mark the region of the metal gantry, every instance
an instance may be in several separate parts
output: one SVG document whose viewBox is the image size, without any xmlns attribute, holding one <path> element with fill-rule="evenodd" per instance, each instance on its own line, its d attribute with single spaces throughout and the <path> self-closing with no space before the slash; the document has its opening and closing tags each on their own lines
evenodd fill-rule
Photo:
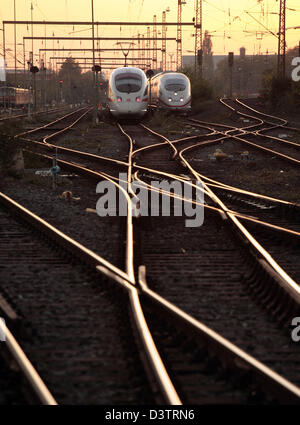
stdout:
<svg viewBox="0 0 300 425">
<path fill-rule="evenodd" d="M 167 40 L 182 40 L 181 36 L 176 38 L 174 37 L 166 38 L 167 26 L 178 26 L 178 22 L 170 22 L 166 23 L 166 13 L 170 10 L 167 8 L 165 12 L 164 10 L 162 22 L 157 22 L 156 15 L 152 22 L 126 22 L 108 21 L 104 22 L 100 21 L 72 21 L 44 21 L 33 20 L 33 7 L 31 2 L 31 20 L 16 20 L 16 12 L 14 15 L 14 20 L 7 20 L 3 21 L 3 52 L 4 60 L 6 63 L 5 31 L 7 25 L 14 25 L 15 30 L 15 34 L 17 25 L 26 25 L 27 27 L 31 27 L 31 38 L 23 37 L 24 55 L 25 58 L 25 40 L 31 40 L 31 50 L 33 53 L 33 46 L 34 40 L 41 40 L 45 45 L 45 49 L 38 49 L 44 52 L 44 63 L 46 64 L 47 59 L 46 58 L 47 51 L 60 51 L 60 49 L 46 49 L 46 44 L 47 40 L 57 41 L 58 44 L 61 40 L 79 40 L 81 43 L 85 41 L 97 41 L 97 48 L 93 45 L 93 51 L 99 53 L 106 50 L 116 50 L 114 49 L 103 49 L 99 48 L 99 40 L 117 40 L 113 37 L 98 37 L 99 26 L 142 26 L 149 27 L 149 25 L 153 25 L 153 37 L 149 37 L 148 33 L 143 42 L 147 41 L 147 47 L 141 50 L 147 50 L 152 40 L 153 50 L 153 67 L 158 69 L 157 56 L 157 51 L 162 51 L 162 67 L 166 68 L 166 44 Z M 46 27 L 50 25 L 64 25 L 71 25 L 74 31 L 75 26 L 88 26 L 88 29 L 92 29 L 93 37 L 55 37 L 53 32 L 53 37 L 46 37 Z M 44 27 L 45 33 L 43 37 L 33 37 L 33 28 L 35 25 Z M 157 37 L 157 26 L 162 26 L 162 38 Z M 195 22 L 181 22 L 180 26 L 193 26 Z M 132 40 L 132 37 L 118 37 L 118 40 Z M 162 41 L 162 48 L 157 47 L 157 41 Z M 97 30 L 97 37 L 95 37 L 95 25 Z M 15 70 L 17 67 L 17 61 L 15 57 Z M 184 0 L 180 0 L 180 4 L 185 4 Z M 65 48 L 64 51 L 69 51 L 74 50 Z M 179 52 L 181 46 L 181 42 L 179 42 Z M 16 43 L 16 33 L 15 35 L 15 45 Z M 134 51 L 138 49 L 130 49 Z M 25 68 L 25 60 L 24 62 L 24 70 Z"/>
<path fill-rule="evenodd" d="M 39 36 L 31 37 L 27 36 L 22 38 L 25 40 L 51 40 L 58 41 L 62 40 L 77 41 L 82 41 L 80 42 L 88 41 L 92 41 L 93 37 L 67 37 L 63 36 L 57 37 L 51 37 Z M 138 40 L 138 37 L 134 37 L 131 36 L 127 37 L 94 37 L 94 40 L 100 40 L 113 41 L 117 40 L 126 41 Z M 164 39 L 170 41 L 176 41 L 175 37 L 162 38 L 164 37 L 157 37 L 157 40 L 164 41 Z M 144 40 L 152 40 L 153 42 L 153 37 L 148 38 L 144 36 L 143 37 Z"/>
</svg>

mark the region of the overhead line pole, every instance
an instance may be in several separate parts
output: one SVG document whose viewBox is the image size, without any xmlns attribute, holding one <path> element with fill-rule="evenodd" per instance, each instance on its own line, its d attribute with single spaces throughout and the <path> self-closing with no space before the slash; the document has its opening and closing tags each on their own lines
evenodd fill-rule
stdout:
<svg viewBox="0 0 300 425">
<path fill-rule="evenodd" d="M 202 55 L 203 51 L 202 40 L 202 0 L 195 0 L 195 72 L 197 69 L 197 58 L 199 57 L 200 60 L 199 69 L 200 78 L 202 78 Z"/>
<path fill-rule="evenodd" d="M 16 24 L 14 24 L 14 45 L 15 61 L 15 71 L 14 75 L 15 87 L 16 85 L 16 79 L 17 69 L 16 71 L 17 65 L 17 60 L 16 43 Z M 16 20 L 16 0 L 14 0 L 14 20 Z"/>
<path fill-rule="evenodd" d="M 177 65 L 177 71 L 180 70 L 181 70 L 182 66 L 182 5 L 185 4 L 186 4 L 186 2 L 182 0 L 178 0 L 178 15 L 177 20 L 178 18 L 177 33 L 177 47 L 176 51 L 177 55 L 177 62 L 176 67 Z"/>
<path fill-rule="evenodd" d="M 151 47 L 150 34 L 150 26 L 148 26 L 147 29 L 147 39 L 148 39 L 146 43 L 146 48 L 150 49 L 149 48 Z M 144 50 L 144 60 L 145 58 L 145 48 Z"/>
<path fill-rule="evenodd" d="M 286 64 L 286 0 L 280 0 L 279 22 L 278 43 L 278 70 L 277 68 L 278 77 L 285 78 Z"/>
<path fill-rule="evenodd" d="M 94 98 L 94 103 L 93 120 L 96 125 L 97 123 L 97 114 L 98 96 L 97 97 L 98 90 L 96 78 L 97 72 L 96 74 L 95 59 L 95 43 L 94 24 L 94 2 L 95 1 L 91 0 L 92 20 L 92 45 L 93 65 L 93 78 Z"/>
<path fill-rule="evenodd" d="M 153 47 L 154 49 L 153 52 L 152 67 L 155 71 L 157 68 L 157 27 L 156 25 L 157 17 L 155 14 L 153 17 Z"/>
</svg>

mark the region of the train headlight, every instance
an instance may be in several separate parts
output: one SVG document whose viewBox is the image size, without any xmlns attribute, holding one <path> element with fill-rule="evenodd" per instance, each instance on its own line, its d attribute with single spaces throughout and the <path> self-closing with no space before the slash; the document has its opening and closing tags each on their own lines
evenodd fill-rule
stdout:
<svg viewBox="0 0 300 425">
<path fill-rule="evenodd" d="M 185 100 L 182 98 L 180 98 L 180 101 L 183 102 Z"/>
<path fill-rule="evenodd" d="M 177 96 L 177 93 L 175 91 L 174 95 Z"/>
<path fill-rule="evenodd" d="M 140 96 L 139 98 L 138 96 L 136 99 L 137 102 L 140 102 L 141 100 Z"/>
<path fill-rule="evenodd" d="M 118 103 L 122 102 L 122 98 L 120 97 L 118 97 L 117 100 L 117 102 L 120 102 Z"/>
<path fill-rule="evenodd" d="M 169 98 L 168 101 L 171 102 L 172 102 L 172 98 Z"/>
</svg>

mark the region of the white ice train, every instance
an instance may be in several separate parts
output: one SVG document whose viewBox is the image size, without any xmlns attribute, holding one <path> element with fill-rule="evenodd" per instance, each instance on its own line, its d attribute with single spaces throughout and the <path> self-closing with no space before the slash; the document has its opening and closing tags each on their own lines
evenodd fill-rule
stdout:
<svg viewBox="0 0 300 425">
<path fill-rule="evenodd" d="M 114 70 L 111 75 L 109 81 L 107 97 L 107 104 L 109 112 L 116 118 L 141 118 L 148 112 L 148 83 L 146 75 L 141 69 L 133 67 L 122 67 Z"/>
<path fill-rule="evenodd" d="M 161 72 L 150 79 L 150 93 L 151 101 L 150 99 L 151 106 L 161 110 L 177 111 L 186 113 L 191 110 L 191 86 L 189 78 L 184 74 L 176 72 Z"/>
</svg>

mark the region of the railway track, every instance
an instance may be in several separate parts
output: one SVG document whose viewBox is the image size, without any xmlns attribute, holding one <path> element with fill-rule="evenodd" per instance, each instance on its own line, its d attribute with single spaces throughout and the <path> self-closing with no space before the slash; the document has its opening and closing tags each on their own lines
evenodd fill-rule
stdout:
<svg viewBox="0 0 300 425">
<path fill-rule="evenodd" d="M 160 288 L 163 286 L 162 279 L 165 283 L 167 279 L 167 289 L 164 295 L 169 294 L 173 294 L 174 280 L 177 284 L 178 276 L 180 273 L 179 269 L 184 270 L 183 273 L 182 280 L 185 281 L 187 279 L 189 282 L 189 278 L 186 278 L 186 270 L 190 270 L 192 264 L 200 264 L 199 268 L 196 272 L 196 276 L 198 276 L 201 270 L 205 269 L 204 264 L 205 264 L 207 268 L 212 267 L 212 258 L 216 259 L 215 258 L 215 251 L 211 247 L 206 250 L 213 256 L 202 264 L 201 260 L 203 260 L 203 254 L 194 259 L 192 254 L 190 256 L 186 255 L 186 259 L 187 263 L 186 268 L 184 261 L 180 259 L 182 258 L 182 253 L 180 254 L 178 253 L 179 251 L 181 240 L 178 236 L 178 223 L 168 229 L 167 226 L 167 222 L 162 222 L 162 227 L 158 224 L 161 223 L 162 219 L 161 217 L 160 220 L 155 222 L 155 224 L 151 226 L 151 230 L 147 233 L 140 237 L 141 243 L 143 246 L 143 241 L 146 241 L 146 246 L 145 251 L 150 253 L 146 261 L 142 259 L 142 262 L 147 264 L 149 268 L 151 277 L 153 269 L 156 270 L 153 272 L 154 276 L 153 280 L 156 281 L 160 278 L 159 282 L 156 288 L 159 287 Z M 217 272 L 217 276 L 212 276 L 212 281 L 218 286 L 220 277 L 224 271 L 224 264 L 228 265 L 228 258 L 225 257 L 225 260 L 221 261 L 220 271 Z M 177 287 L 175 287 L 174 292 L 178 297 L 180 299 L 184 298 L 182 294 L 182 287 L 183 283 L 181 280 Z M 164 163 L 164 166 L 170 160 L 169 155 L 161 152 L 160 159 L 160 164 Z M 195 232 L 191 232 L 191 234 L 187 238 L 187 240 L 192 240 L 193 235 L 196 239 L 198 244 L 199 239 L 204 240 L 200 237 L 195 237 Z M 268 271 L 268 265 L 264 264 L 263 269 L 265 265 L 266 266 L 263 273 L 271 274 L 269 276 L 270 278 L 272 274 L 271 271 L 271 266 Z M 236 258 L 233 262 L 232 271 L 229 275 L 232 276 L 232 275 L 237 266 L 236 263 Z M 163 245 L 162 251 L 159 250 L 158 244 L 163 244 L 164 238 L 166 238 L 166 243 L 167 244 Z M 268 295 L 268 291 L 265 287 L 262 291 L 267 298 L 270 296 L 270 292 Z M 166 233 L 167 237 L 162 238 L 161 233 L 163 232 L 162 228 L 166 229 L 167 228 Z M 239 228 L 239 223 L 234 220 L 230 212 L 229 218 L 230 216 L 233 220 L 231 221 Z M 216 244 L 220 243 L 218 238 L 216 236 L 212 238 Z M 174 248 L 177 254 L 173 254 L 169 251 L 171 246 Z M 191 253 L 195 252 L 198 250 L 194 247 L 188 251 Z M 233 254 L 232 250 L 229 247 L 228 252 L 230 258 Z M 213 198 L 216 203 L 222 206 L 222 203 L 214 198 Z M 197 285 L 197 277 L 193 286 L 193 291 Z M 209 309 L 210 302 L 205 302 L 206 307 Z M 203 287 L 201 294 L 198 295 L 200 300 L 202 295 L 203 298 Z M 183 246 L 182 249 L 183 253 L 186 254 L 186 249 Z M 155 250 L 156 253 L 152 258 L 151 253 Z M 174 273 L 173 278 L 170 277 L 170 273 L 173 271 Z M 217 290 L 213 288 L 212 292 L 218 294 Z M 245 306 L 249 305 L 249 300 L 246 300 Z M 222 209 L 225 212 L 229 210 L 226 207 Z M 177 252 L 175 246 L 177 241 L 178 245 Z M 224 255 L 224 249 L 226 248 L 221 249 L 222 255 Z M 195 296 L 194 291 L 192 296 L 191 294 L 191 300 Z M 175 173 L 172 165 L 172 169 L 173 177 Z M 212 232 L 212 228 L 208 233 L 209 236 Z M 298 302 L 297 300 L 295 306 L 297 311 L 298 307 L 296 306 Z M 155 231 L 156 229 L 159 229 L 156 235 Z M 260 288 L 261 291 L 261 287 L 258 282 L 256 282 Z M 170 283 L 172 287 L 172 291 L 170 291 Z M 152 246 L 150 241 L 154 241 Z M 158 266 L 155 266 L 156 262 L 158 262 Z M 206 318 L 206 313 L 202 316 Z M 240 302 L 238 300 L 237 304 L 238 306 Z M 176 267 L 177 264 L 180 264 L 180 266 Z M 217 270 L 215 263 L 214 268 Z M 255 275 L 257 279 L 257 275 L 255 271 Z M 209 279 L 208 285 L 211 283 Z M 230 294 L 228 298 L 232 298 Z M 216 304 L 216 300 L 214 300 L 214 304 Z M 291 375 L 292 377 L 294 372 L 292 372 Z M 151 218 L 150 222 L 154 220 Z M 187 232 L 185 228 L 185 235 Z M 131 155 L 134 156 L 135 152 Z M 243 271 L 241 275 L 244 275 Z M 230 293 L 229 289 L 228 291 L 229 295 Z M 151 147 L 149 150 L 152 151 Z M 152 169 L 151 171 L 156 172 Z M 183 263 L 185 265 L 182 267 Z M 153 157 L 150 158 L 153 160 Z M 239 249 L 236 250 L 239 252 Z M 249 256 L 249 253 L 246 255 Z M 298 292 L 298 289 L 295 290 Z M 232 335 L 229 336 L 232 338 Z M 188 257 L 192 257 L 191 259 Z M 224 292 L 226 293 L 226 289 Z M 174 151 L 174 145 L 173 148 Z M 179 154 L 180 157 L 180 151 Z"/>
<path fill-rule="evenodd" d="M 0 117 L 0 123 L 3 123 L 15 120 L 26 119 L 28 118 L 28 114 L 16 114 L 7 116 L 4 117 Z M 66 107 L 62 107 L 64 108 L 55 108 L 47 110 L 42 111 L 38 111 L 34 113 L 31 113 L 32 116 L 37 117 L 47 114 L 59 113 L 66 110 Z"/>
<path fill-rule="evenodd" d="M 243 112 L 242 112 L 237 108 L 245 105 L 238 100 L 236 104 L 231 100 L 227 100 L 220 99 L 221 103 L 235 114 L 244 117 L 244 121 L 251 122 L 251 124 L 245 127 L 237 127 L 206 122 L 198 120 L 192 119 L 189 120 L 196 126 L 203 128 L 216 129 L 217 126 L 219 136 L 224 136 L 224 138 L 220 137 L 210 144 L 217 143 L 225 140 L 231 139 L 248 149 L 252 150 L 257 150 L 266 155 L 276 157 L 291 164 L 298 166 L 300 158 L 299 144 L 282 138 L 269 135 L 265 132 L 273 131 L 277 129 L 288 128 L 286 126 L 287 122 L 279 118 L 268 116 L 268 117 L 278 121 L 276 123 L 264 120 L 260 117 Z"/>
<path fill-rule="evenodd" d="M 191 229 L 185 229 L 183 217 L 166 218 L 132 217 L 132 204 L 134 196 L 130 189 L 133 182 L 139 179 L 149 183 L 149 174 L 160 179 L 173 179 L 190 184 L 202 179 L 182 153 L 184 148 L 207 136 L 199 134 L 186 140 L 172 141 L 146 128 L 127 127 L 135 133 L 133 138 L 128 135 L 129 129 L 118 126 L 128 143 L 128 154 L 120 161 L 110 157 L 104 158 L 94 156 L 95 161 L 108 165 L 102 173 L 81 165 L 61 160 L 61 166 L 97 179 L 102 178 L 118 186 L 115 169 L 127 169 L 128 194 L 123 193 L 127 203 L 127 216 L 123 221 L 124 241 L 122 266 L 116 268 L 110 263 L 95 258 L 90 265 L 122 287 L 126 294 L 134 334 L 143 360 L 147 362 L 148 379 L 156 401 L 170 404 L 191 403 L 208 404 L 220 400 L 225 403 L 299 403 L 300 394 L 297 370 L 299 366 L 297 345 L 291 342 L 288 324 L 293 316 L 299 314 L 299 287 L 248 232 L 241 220 L 250 220 L 253 209 L 232 211 L 235 200 L 228 201 L 228 206 L 204 181 L 205 201 L 205 224 L 199 230 L 201 235 Z M 232 191 L 227 185 L 217 184 L 219 191 Z M 291 240 L 298 241 L 299 234 L 295 230 Z M 258 222 L 257 227 L 265 230 L 266 226 Z M 256 335 L 253 329 L 261 329 L 262 333 Z M 284 227 L 285 236 L 289 241 L 288 230 Z M 219 133 L 212 129 L 210 138 Z M 287 355 L 290 360 L 287 365 L 283 360 Z M 246 196 L 237 190 L 239 198 Z M 197 203 L 197 197 L 187 201 Z M 268 224 L 273 233 L 275 225 Z M 81 159 L 87 154 L 80 152 Z M 147 272 L 147 285 L 144 265 Z M 266 349 L 268 343 L 272 350 Z"/>
<path fill-rule="evenodd" d="M 120 404 L 152 403 L 152 399 L 148 397 L 147 382 L 137 361 L 134 342 L 130 338 L 128 310 L 128 296 L 121 285 L 113 287 L 96 272 L 95 265 L 107 267 L 120 276 L 125 275 L 120 270 L 76 242 L 45 223 L 40 219 L 2 194 L 0 198 L 1 212 L 1 291 L 12 305 L 16 305 L 21 322 L 20 337 L 23 347 L 33 364 L 37 363 L 37 369 L 58 402 L 65 404 Z M 45 400 L 47 404 L 55 404 L 53 400 Z M 38 393 L 38 401 L 45 403 Z M 15 281 L 20 282 L 20 287 L 16 287 Z M 19 362 L 18 354 L 13 356 Z"/>
</svg>

